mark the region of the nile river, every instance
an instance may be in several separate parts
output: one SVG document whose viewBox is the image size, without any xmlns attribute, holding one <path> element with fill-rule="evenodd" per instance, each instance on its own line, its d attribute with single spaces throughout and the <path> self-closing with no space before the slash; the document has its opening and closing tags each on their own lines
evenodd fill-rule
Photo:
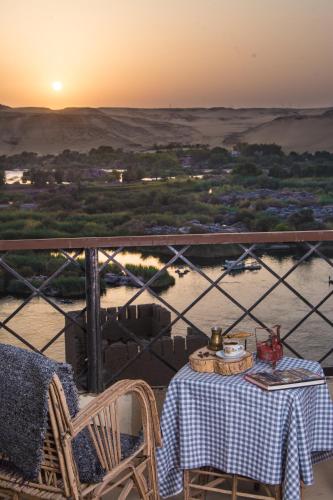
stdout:
<svg viewBox="0 0 333 500">
<path fill-rule="evenodd" d="M 17 316 L 7 324 L 36 346 L 40 348 L 64 326 L 64 318 L 41 298 L 35 298 L 21 310 Z M 291 328 L 309 311 L 308 307 L 281 283 L 271 295 L 253 310 L 253 314 L 268 325 L 282 324 L 282 336 Z M 289 337 L 288 343 L 306 358 L 318 359 L 333 346 L 333 329 L 324 320 L 314 313 Z M 240 316 L 241 310 L 233 304 L 217 290 L 212 290 L 197 304 L 185 316 L 208 334 L 212 325 L 218 324 L 225 328 Z M 318 258 L 312 258 L 298 267 L 287 279 L 288 283 L 294 287 L 310 302 L 315 306 L 330 290 L 328 278 L 333 269 L 324 261 Z M 232 275 L 228 275 L 222 280 L 221 284 L 225 290 L 239 301 L 246 308 L 250 307 L 277 279 L 263 268 L 257 271 L 245 271 Z M 160 295 L 179 311 L 184 309 L 209 286 L 208 281 L 192 270 L 183 277 L 178 277 L 176 266 L 169 268 L 177 283 Z M 107 293 L 101 297 L 102 307 L 121 306 L 137 292 L 137 288 L 120 287 L 107 289 Z M 292 257 L 275 257 L 266 255 L 262 258 L 280 276 L 287 272 L 296 260 Z M 143 260 L 139 254 L 125 253 L 118 258 L 123 263 L 142 263 L 146 265 L 154 265 L 160 268 L 163 264 L 157 257 L 149 257 Z M 4 320 L 22 301 L 12 297 L 0 298 L 0 320 Z M 64 360 L 64 340 L 62 336 L 46 353 L 51 357 L 60 360 Z M 222 272 L 222 264 L 201 264 L 201 269 L 213 280 L 219 277 Z M 319 310 L 333 322 L 332 295 Z M 234 330 L 244 329 L 253 332 L 256 325 L 253 320 L 246 317 Z M 85 301 L 76 301 L 72 304 L 59 304 L 65 311 L 77 310 L 85 306 Z M 186 335 L 187 326 L 181 319 L 173 327 L 173 334 Z M 144 291 L 133 304 L 159 302 Z M 20 344 L 1 328 L 0 333 L 0 341 Z M 323 366 L 333 366 L 333 354 L 323 362 Z M 290 354 L 286 348 L 285 354 Z"/>
</svg>

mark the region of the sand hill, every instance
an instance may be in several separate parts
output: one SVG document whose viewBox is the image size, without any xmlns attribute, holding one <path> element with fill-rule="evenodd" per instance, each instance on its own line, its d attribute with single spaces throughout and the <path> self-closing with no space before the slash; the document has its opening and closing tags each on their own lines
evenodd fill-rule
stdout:
<svg viewBox="0 0 333 500">
<path fill-rule="evenodd" d="M 201 108 L 175 109 L 90 108 L 68 108 L 61 110 L 51 110 L 47 108 L 11 108 L 0 104 L 0 154 L 13 154 L 25 151 L 32 151 L 40 153 L 58 153 L 65 149 L 84 151 L 103 145 L 135 150 L 148 148 L 154 144 L 167 144 L 171 142 L 188 143 L 204 143 L 212 146 L 223 145 L 231 146 L 237 142 L 278 143 L 287 151 L 293 150 L 301 152 L 321 150 L 325 149 L 333 152 L 333 111 L 325 109 L 263 109 Z"/>
<path fill-rule="evenodd" d="M 307 151 L 313 152 L 319 150 L 325 150 L 333 152 L 333 111 L 331 110 L 317 115 L 305 115 L 281 117 L 275 119 L 268 123 L 253 128 L 240 134 L 238 138 L 243 142 L 254 143 L 268 143 L 273 142 L 282 145 L 284 150 L 289 151 L 293 150 L 298 152 Z"/>
</svg>

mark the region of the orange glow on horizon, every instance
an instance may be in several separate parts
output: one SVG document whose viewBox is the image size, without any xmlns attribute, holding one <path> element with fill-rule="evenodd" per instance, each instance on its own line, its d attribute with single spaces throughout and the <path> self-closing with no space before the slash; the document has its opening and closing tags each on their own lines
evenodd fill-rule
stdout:
<svg viewBox="0 0 333 500">
<path fill-rule="evenodd" d="M 155 0 L 98 0 L 94 3 L 89 0 L 28 0 L 1 0 L 0 62 L 1 72 L 0 102 L 10 106 L 44 106 L 58 109 L 70 106 L 180 107 L 203 106 L 230 106 L 243 107 L 286 106 L 307 107 L 332 105 L 333 67 L 330 63 L 332 56 L 332 38 L 333 2 L 329 0 L 241 0 Z"/>
</svg>

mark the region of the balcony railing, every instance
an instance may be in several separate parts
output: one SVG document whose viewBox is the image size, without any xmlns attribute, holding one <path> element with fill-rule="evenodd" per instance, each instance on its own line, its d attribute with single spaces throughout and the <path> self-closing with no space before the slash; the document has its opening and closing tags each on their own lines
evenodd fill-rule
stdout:
<svg viewBox="0 0 333 500">
<path fill-rule="evenodd" d="M 71 329 L 79 329 L 85 337 L 86 347 L 87 389 L 93 392 L 101 392 L 105 386 L 126 375 L 130 367 L 149 354 L 151 360 L 159 363 L 173 373 L 179 368 L 174 355 L 164 356 L 157 347 L 159 341 L 181 323 L 203 343 L 207 342 L 208 325 L 218 322 L 222 324 L 226 333 L 236 328 L 266 327 L 276 323 L 287 324 L 283 331 L 282 341 L 287 354 L 304 358 L 304 345 L 322 365 L 327 374 L 333 374 L 333 317 L 330 299 L 333 293 L 330 277 L 333 265 L 333 230 L 297 232 L 176 235 L 30 240 L 0 240 L 0 269 L 5 278 L 11 277 L 24 285 L 30 293 L 23 299 L 13 303 L 13 308 L 8 314 L 0 313 L 0 342 L 14 342 L 44 354 L 49 354 L 57 343 L 63 340 L 64 333 L 71 335 Z M 40 306 L 42 301 L 63 317 L 63 325 L 42 345 L 32 340 L 29 329 L 36 316 L 31 319 L 31 311 L 26 314 L 26 327 L 17 332 L 14 321 L 25 312 L 37 297 L 40 301 L 34 315 L 43 314 L 46 328 L 48 328 L 48 317 Z M 50 255 L 61 255 L 63 260 L 59 268 L 35 283 L 12 265 L 10 256 L 33 250 L 38 256 L 42 250 Z M 85 299 L 78 305 L 66 306 L 47 292 L 55 279 L 67 272 L 71 266 L 77 267 L 85 278 Z M 119 366 L 109 368 L 106 376 L 105 341 L 103 331 L 110 322 L 125 318 L 129 321 L 118 321 L 118 329 L 125 338 L 138 346 Z M 161 306 L 170 316 L 165 316 L 154 335 L 147 338 L 138 334 L 130 321 L 136 314 L 134 306 L 142 303 L 144 297 Z M 127 288 L 125 295 L 117 294 L 124 302 L 101 305 L 100 283 L 101 277 L 111 262 L 134 284 L 135 289 Z M 156 274 L 145 280 L 126 267 L 121 257 L 125 251 L 162 256 Z M 177 280 L 177 288 L 170 288 L 167 293 L 158 292 L 154 284 L 168 269 L 174 274 L 176 265 L 186 266 L 192 275 L 190 286 L 186 278 Z M 259 275 L 236 275 L 240 264 L 250 259 L 260 267 L 264 277 L 259 279 Z M 211 249 L 220 249 L 214 268 L 202 260 L 206 251 L 194 251 L 201 247 L 211 254 Z M 281 250 L 290 257 L 274 261 L 266 256 Z M 221 265 L 227 255 L 233 255 L 230 266 L 222 270 Z M 303 335 L 305 326 L 311 319 L 311 331 Z M 116 289 L 110 288 L 110 296 L 116 295 Z M 199 314 L 191 314 L 200 306 Z M 274 313 L 269 313 L 274 301 Z M 277 290 L 283 290 L 282 294 L 276 296 Z"/>
</svg>

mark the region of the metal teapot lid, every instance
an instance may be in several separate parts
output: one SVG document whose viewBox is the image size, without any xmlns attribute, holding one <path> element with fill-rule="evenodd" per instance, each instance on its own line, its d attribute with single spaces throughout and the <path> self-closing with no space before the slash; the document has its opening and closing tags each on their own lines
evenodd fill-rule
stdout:
<svg viewBox="0 0 333 500">
<path fill-rule="evenodd" d="M 214 333 L 220 333 L 222 332 L 222 328 L 216 325 L 215 325 L 211 328 L 211 332 Z"/>
</svg>

